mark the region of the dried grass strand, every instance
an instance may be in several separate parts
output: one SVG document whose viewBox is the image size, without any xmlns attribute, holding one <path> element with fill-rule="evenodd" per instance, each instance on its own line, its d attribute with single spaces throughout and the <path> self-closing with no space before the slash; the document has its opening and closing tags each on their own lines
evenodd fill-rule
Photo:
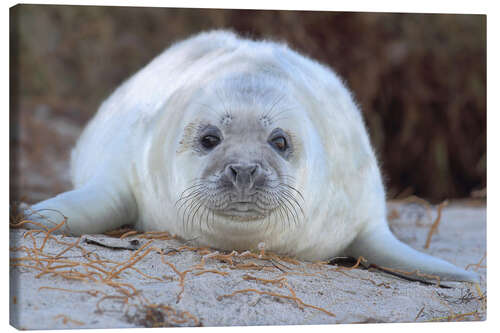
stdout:
<svg viewBox="0 0 500 333">
<path fill-rule="evenodd" d="M 60 314 L 55 316 L 54 315 L 54 320 L 63 319 L 63 324 L 66 324 L 71 323 L 75 325 L 80 326 L 84 325 L 84 323 L 80 321 L 72 319 L 66 315 Z"/>
<path fill-rule="evenodd" d="M 439 204 L 437 211 L 438 209 L 437 216 L 430 229 L 427 236 L 426 242 L 424 246 L 425 249 L 428 249 L 430 245 L 431 239 L 433 235 L 437 230 L 439 224 L 441 220 L 442 212 L 443 208 L 447 206 L 448 205 L 448 201 L 446 200 Z"/>
</svg>

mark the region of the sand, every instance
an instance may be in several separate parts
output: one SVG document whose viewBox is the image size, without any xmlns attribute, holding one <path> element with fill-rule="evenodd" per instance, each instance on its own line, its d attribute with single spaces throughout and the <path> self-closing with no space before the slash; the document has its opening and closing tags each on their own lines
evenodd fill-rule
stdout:
<svg viewBox="0 0 500 333">
<path fill-rule="evenodd" d="M 469 283 L 442 283 L 452 288 L 446 288 L 410 281 L 372 269 L 351 269 L 332 265 L 295 261 L 264 254 L 264 259 L 257 259 L 258 253 L 239 253 L 226 256 L 212 249 L 195 250 L 179 240 L 151 240 L 134 235 L 122 239 L 103 235 L 85 235 L 80 238 L 58 236 L 54 239 L 48 239 L 43 248 L 44 258 L 52 257 L 69 247 L 59 242 L 79 244 L 80 248 L 73 247 L 59 257 L 59 262 L 50 264 L 53 271 L 38 276 L 48 264 L 47 260 L 40 264 L 32 260 L 19 260 L 31 253 L 35 243 L 40 249 L 45 237 L 44 233 L 30 233 L 25 229 L 10 229 L 11 260 L 10 281 L 10 323 L 18 329 L 116 328 L 131 327 L 177 326 L 290 325 L 351 323 L 486 320 L 486 257 L 486 207 L 459 203 L 451 204 L 445 208 L 437 231 L 433 236 L 428 249 L 423 249 L 430 227 L 437 216 L 435 207 L 430 212 L 420 205 L 405 203 L 390 203 L 389 216 L 391 228 L 398 238 L 417 249 L 447 260 L 457 265 L 481 273 L 481 282 L 476 285 Z M 108 261 L 102 265 L 96 262 L 97 256 Z M 95 272 L 89 277 L 86 272 Z"/>
</svg>

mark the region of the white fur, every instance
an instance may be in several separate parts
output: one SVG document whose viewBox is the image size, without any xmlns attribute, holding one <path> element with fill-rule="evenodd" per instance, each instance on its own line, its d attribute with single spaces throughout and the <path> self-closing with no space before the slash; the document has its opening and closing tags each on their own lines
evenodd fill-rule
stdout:
<svg viewBox="0 0 500 333">
<path fill-rule="evenodd" d="M 57 209 L 67 216 L 70 232 L 77 233 L 102 232 L 130 222 L 143 230 L 165 230 L 187 239 L 195 239 L 201 244 L 223 249 L 254 249 L 263 241 L 267 249 L 309 260 L 327 259 L 341 254 L 362 255 L 370 261 L 400 269 L 418 269 L 424 273 L 435 273 L 449 279 L 473 280 L 477 277 L 442 261 L 414 251 L 394 238 L 387 228 L 384 190 L 378 166 L 361 115 L 348 90 L 330 69 L 291 50 L 285 45 L 272 42 L 241 39 L 229 32 L 216 31 L 200 34 L 172 46 L 118 88 L 101 106 L 98 112 L 85 129 L 72 154 L 71 169 L 75 189 L 35 205 L 34 210 L 49 208 Z M 305 218 L 297 225 L 276 221 L 264 227 L 262 223 L 242 223 L 220 218 L 210 227 L 200 223 L 198 228 L 184 229 L 174 204 L 191 180 L 199 176 L 204 159 L 180 147 L 184 127 L 195 119 L 210 119 L 214 114 L 199 105 L 209 105 L 217 111 L 229 106 L 234 110 L 247 110 L 269 102 L 266 96 L 257 96 L 253 102 L 241 100 L 234 92 L 230 78 L 240 72 L 254 73 L 252 86 L 286 96 L 279 107 L 292 106 L 290 113 L 279 125 L 288 128 L 301 140 L 298 154 L 290 163 L 291 172 L 305 198 Z M 414 257 L 400 260 L 402 253 Z M 45 211 L 45 215 L 55 219 L 53 213 Z M 223 92 L 223 97 L 213 92 Z M 437 266 L 446 268 L 441 272 Z"/>
</svg>

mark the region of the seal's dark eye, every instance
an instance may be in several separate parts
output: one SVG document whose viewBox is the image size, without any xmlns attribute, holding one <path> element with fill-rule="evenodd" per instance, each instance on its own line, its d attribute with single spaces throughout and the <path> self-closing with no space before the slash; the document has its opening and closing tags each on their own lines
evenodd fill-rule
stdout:
<svg viewBox="0 0 500 333">
<path fill-rule="evenodd" d="M 288 147 L 286 139 L 282 136 L 277 136 L 279 137 L 276 137 L 271 140 L 271 144 L 278 150 L 281 151 L 285 151 L 287 148 Z"/>
<path fill-rule="evenodd" d="M 288 159 L 292 152 L 293 145 L 289 134 L 280 128 L 275 128 L 271 133 L 268 138 L 268 142 L 271 147 L 284 158 Z"/>
<path fill-rule="evenodd" d="M 220 143 L 220 139 L 218 136 L 214 135 L 206 135 L 201 138 L 201 145 L 206 149 L 211 149 L 218 145 Z"/>
<path fill-rule="evenodd" d="M 211 125 L 207 125 L 200 129 L 198 140 L 200 146 L 206 151 L 211 150 L 221 143 L 223 136 L 220 130 L 215 126 Z"/>
</svg>

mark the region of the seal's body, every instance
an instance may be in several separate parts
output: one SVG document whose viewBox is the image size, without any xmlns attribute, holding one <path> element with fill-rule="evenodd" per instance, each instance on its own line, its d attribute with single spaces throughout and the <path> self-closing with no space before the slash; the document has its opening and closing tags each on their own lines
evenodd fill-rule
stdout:
<svg viewBox="0 0 500 333">
<path fill-rule="evenodd" d="M 216 31 L 200 34 L 170 47 L 116 90 L 102 105 L 81 136 L 72 154 L 71 169 L 75 189 L 37 204 L 31 208 L 53 220 L 59 219 L 56 210 L 68 217 L 67 226 L 72 234 L 98 233 L 132 223 L 139 229 L 167 231 L 202 245 L 228 250 L 254 249 L 263 241 L 268 250 L 308 260 L 322 260 L 340 255 L 363 256 L 371 263 L 395 269 L 437 275 L 444 279 L 473 281 L 477 276 L 443 261 L 418 252 L 398 241 L 389 230 L 386 219 L 385 196 L 379 168 L 359 111 L 346 87 L 330 69 L 291 50 L 287 46 L 272 42 L 241 39 L 229 32 Z"/>
</svg>

